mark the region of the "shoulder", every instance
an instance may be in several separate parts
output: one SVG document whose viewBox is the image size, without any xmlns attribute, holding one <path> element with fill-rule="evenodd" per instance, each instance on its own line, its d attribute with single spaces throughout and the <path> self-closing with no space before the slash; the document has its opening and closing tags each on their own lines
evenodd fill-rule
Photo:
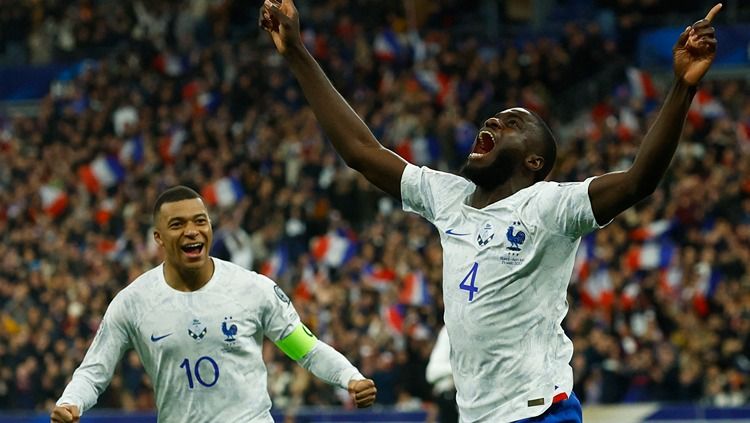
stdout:
<svg viewBox="0 0 750 423">
<path fill-rule="evenodd" d="M 112 302 L 116 300 L 120 301 L 131 300 L 141 297 L 148 297 L 152 295 L 162 277 L 163 265 L 159 265 L 143 273 L 137 277 L 119 292 L 118 292 Z"/>
<path fill-rule="evenodd" d="M 267 295 L 271 295 L 275 294 L 275 287 L 278 285 L 272 280 L 266 276 L 251 270 L 244 268 L 233 263 L 212 257 L 216 267 L 222 278 L 222 285 L 229 284 L 241 291 L 249 290 L 257 294 L 259 292 Z"/>
<path fill-rule="evenodd" d="M 452 173 L 437 170 L 424 166 L 419 166 L 408 164 L 405 169 L 402 178 L 405 180 L 409 179 L 418 181 L 442 184 L 447 184 L 454 186 L 473 187 L 473 185 L 470 181 L 463 177 Z"/>
<path fill-rule="evenodd" d="M 523 200 L 531 201 L 535 204 L 542 202 L 558 203 L 562 197 L 571 197 L 587 193 L 589 183 L 593 177 L 581 182 L 570 182 L 540 181 L 518 192 L 519 198 Z"/>
</svg>

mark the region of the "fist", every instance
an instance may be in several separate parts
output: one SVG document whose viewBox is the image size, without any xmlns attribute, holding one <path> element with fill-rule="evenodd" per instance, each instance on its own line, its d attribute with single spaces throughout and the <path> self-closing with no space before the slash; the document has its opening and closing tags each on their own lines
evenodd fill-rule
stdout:
<svg viewBox="0 0 750 423">
<path fill-rule="evenodd" d="M 348 391 L 357 408 L 365 408 L 371 406 L 375 401 L 377 389 L 376 388 L 373 380 L 369 379 L 365 379 L 361 380 L 351 380 L 348 385 Z"/>
<path fill-rule="evenodd" d="M 58 406 L 55 406 L 51 413 L 50 418 L 52 423 L 67 423 L 76 422 L 80 421 L 80 412 L 78 406 L 70 404 L 62 404 Z"/>
</svg>

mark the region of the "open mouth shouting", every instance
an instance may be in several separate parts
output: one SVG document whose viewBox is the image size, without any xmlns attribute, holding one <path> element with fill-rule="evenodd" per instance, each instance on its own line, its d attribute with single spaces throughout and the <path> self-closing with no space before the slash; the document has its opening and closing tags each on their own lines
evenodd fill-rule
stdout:
<svg viewBox="0 0 750 423">
<path fill-rule="evenodd" d="M 488 153 L 494 148 L 495 144 L 495 139 L 494 134 L 487 130 L 481 130 L 477 136 L 472 152 L 469 155 L 469 159 L 478 159 L 482 157 Z"/>
<path fill-rule="evenodd" d="M 205 244 L 201 242 L 195 242 L 191 243 L 185 244 L 181 246 L 181 250 L 185 253 L 187 257 L 192 258 L 197 258 L 201 257 L 205 247 Z"/>
</svg>

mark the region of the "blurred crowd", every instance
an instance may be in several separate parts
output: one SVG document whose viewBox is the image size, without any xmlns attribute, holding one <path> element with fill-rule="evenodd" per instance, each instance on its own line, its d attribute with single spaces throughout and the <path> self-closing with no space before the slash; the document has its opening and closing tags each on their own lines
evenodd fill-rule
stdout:
<svg viewBox="0 0 750 423">
<path fill-rule="evenodd" d="M 140 2 L 50 1 L 25 2 L 23 8 L 0 7 L 3 22 L 14 21 L 16 26 L 2 26 L 5 50 L 15 39 L 25 60 L 75 59 L 79 65 L 54 83 L 34 116 L 0 116 L 0 409 L 49 409 L 82 358 L 111 298 L 142 272 L 160 263 L 161 256 L 152 239 L 151 206 L 162 189 L 180 183 L 201 191 L 210 205 L 215 235 L 214 255 L 271 276 L 291 297 L 304 322 L 377 382 L 379 403 L 408 410 L 425 408 L 434 398 L 424 370 L 442 322 L 441 251 L 438 235 L 424 219 L 400 211 L 400 206 L 342 164 L 326 142 L 293 79 L 263 33 L 256 29 L 257 9 L 239 1 Z M 575 391 L 585 404 L 646 401 L 691 402 L 722 406 L 747 404 L 750 394 L 750 276 L 750 87 L 745 79 L 706 82 L 696 97 L 673 166 L 655 194 L 582 241 L 569 291 L 570 312 L 563 325 L 574 343 Z M 521 105 L 539 112 L 561 137 L 554 180 L 573 181 L 628 167 L 667 87 L 634 68 L 609 93 L 567 123 L 550 114 L 555 94 L 621 57 L 617 39 L 604 36 L 597 25 L 569 25 L 558 35 L 517 42 L 486 43 L 480 36 L 457 36 L 453 28 L 465 18 L 458 1 L 404 15 L 399 2 L 329 0 L 300 6 L 306 44 L 344 95 L 384 144 L 415 164 L 455 171 L 465 156 L 483 119 L 503 108 Z M 321 383 L 268 344 L 264 351 L 273 406 L 289 410 L 306 405 L 348 404 L 346 394 Z M 126 355 L 98 406 L 131 410 L 154 408 L 151 384 L 133 351 Z"/>
</svg>

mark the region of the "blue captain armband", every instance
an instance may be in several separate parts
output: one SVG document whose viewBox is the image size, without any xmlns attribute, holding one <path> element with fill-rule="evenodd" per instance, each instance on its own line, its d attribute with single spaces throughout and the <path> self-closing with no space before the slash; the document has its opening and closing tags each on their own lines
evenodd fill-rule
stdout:
<svg viewBox="0 0 750 423">
<path fill-rule="evenodd" d="M 304 324 L 299 324 L 292 333 L 275 343 L 277 347 L 283 351 L 288 356 L 295 361 L 297 361 L 305 356 L 305 355 L 312 350 L 316 343 L 317 338 L 315 336 Z"/>
</svg>

